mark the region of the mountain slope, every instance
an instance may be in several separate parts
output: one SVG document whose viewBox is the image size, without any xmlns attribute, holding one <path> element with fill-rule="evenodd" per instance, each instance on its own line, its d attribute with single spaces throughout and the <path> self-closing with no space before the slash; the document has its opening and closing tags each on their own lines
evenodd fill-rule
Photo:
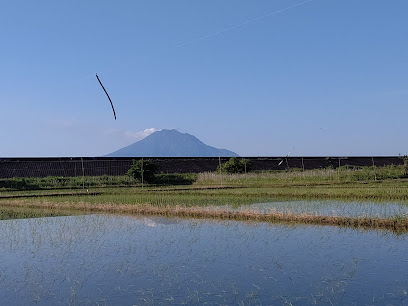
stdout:
<svg viewBox="0 0 408 306">
<path fill-rule="evenodd" d="M 223 157 L 238 156 L 237 154 L 231 151 L 223 149 L 218 149 L 205 144 L 192 135 L 185 133 L 181 133 L 176 130 L 162 130 L 154 133 L 141 140 L 107 155 L 105 157 L 216 157 L 221 156 Z"/>
</svg>

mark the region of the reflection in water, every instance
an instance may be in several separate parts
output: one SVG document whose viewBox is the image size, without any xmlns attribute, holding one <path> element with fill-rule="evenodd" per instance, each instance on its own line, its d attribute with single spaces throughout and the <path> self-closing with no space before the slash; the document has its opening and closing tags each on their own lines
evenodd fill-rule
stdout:
<svg viewBox="0 0 408 306">
<path fill-rule="evenodd" d="M 291 226 L 275 224 L 193 220 L 95 215 L 81 216 L 0 221 L 0 299 L 4 305 L 43 304 L 138 304 L 220 304 L 366 304 L 400 304 L 407 301 L 408 279 L 407 235 L 398 236 L 386 231 L 368 231 L 331 227 L 309 226 Z"/>
</svg>

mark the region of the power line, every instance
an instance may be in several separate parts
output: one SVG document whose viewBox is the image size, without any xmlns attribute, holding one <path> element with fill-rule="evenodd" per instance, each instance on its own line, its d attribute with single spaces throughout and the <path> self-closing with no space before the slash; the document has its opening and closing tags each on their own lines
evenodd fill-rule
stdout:
<svg viewBox="0 0 408 306">
<path fill-rule="evenodd" d="M 311 2 L 314 0 L 308 0 L 274 11 L 273 11 L 257 17 L 225 28 L 208 34 L 202 36 L 185 42 L 169 48 L 158 50 L 149 54 L 159 54 L 164 53 L 172 49 L 179 48 L 196 43 L 211 37 L 219 35 L 223 33 L 228 32 L 247 25 L 263 19 L 272 16 L 292 9 L 306 4 Z M 142 61 L 145 57 L 139 58 L 136 62 Z"/>
<path fill-rule="evenodd" d="M 191 40 L 176 46 L 174 47 L 179 48 L 200 41 L 204 39 L 224 33 L 244 26 L 257 21 L 283 12 L 308 3 L 314 1 L 312 0 L 309 0 L 302 2 L 282 9 L 265 14 L 255 18 L 223 29 L 212 33 L 207 34 L 198 38 Z"/>
</svg>

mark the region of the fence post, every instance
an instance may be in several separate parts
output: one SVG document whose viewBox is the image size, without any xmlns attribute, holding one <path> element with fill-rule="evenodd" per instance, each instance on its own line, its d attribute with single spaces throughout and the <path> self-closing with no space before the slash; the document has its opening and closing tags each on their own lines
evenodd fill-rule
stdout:
<svg viewBox="0 0 408 306">
<path fill-rule="evenodd" d="M 222 170 L 221 163 L 221 159 L 219 154 L 219 163 L 220 173 L 221 183 L 221 188 L 223 185 L 222 171 L 220 170 Z"/>
<path fill-rule="evenodd" d="M 82 172 L 83 176 L 82 174 L 83 178 L 82 177 L 83 184 L 83 190 L 84 188 L 84 183 L 85 185 L 84 176 L 84 164 L 82 156 L 81 157 L 82 168 Z"/>
<path fill-rule="evenodd" d="M 337 172 L 338 174 L 338 181 L 340 184 L 340 173 L 341 161 L 341 157 L 339 157 L 339 163 Z"/>
<path fill-rule="evenodd" d="M 143 161 L 143 156 L 142 158 L 141 169 L 142 183 L 142 190 L 144 186 L 143 180 L 144 182 L 144 176 Z"/>
<path fill-rule="evenodd" d="M 372 157 L 372 161 L 374 173 L 375 181 L 377 181 L 376 170 L 376 166 L 375 165 L 373 155 Z"/>
</svg>

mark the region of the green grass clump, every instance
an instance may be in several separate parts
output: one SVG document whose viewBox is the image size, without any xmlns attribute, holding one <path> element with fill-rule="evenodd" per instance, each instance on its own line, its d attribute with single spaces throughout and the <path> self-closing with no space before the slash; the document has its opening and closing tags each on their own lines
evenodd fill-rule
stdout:
<svg viewBox="0 0 408 306">
<path fill-rule="evenodd" d="M 72 188 L 97 187 L 128 186 L 137 184 L 134 179 L 127 176 L 109 176 L 106 175 L 102 176 L 74 177 L 56 177 L 52 176 L 41 178 L 22 178 L 0 179 L 0 189 L 7 190 L 32 190 L 49 189 Z"/>
<path fill-rule="evenodd" d="M 112 176 L 104 175 L 102 176 L 68 177 L 55 177 L 53 176 L 41 178 L 20 178 L 0 179 L 0 190 L 6 191 L 13 190 L 33 190 L 56 189 L 102 188 L 111 187 L 128 187 L 141 185 L 141 181 L 133 178 L 127 175 L 119 176 Z M 189 173 L 185 174 L 179 174 L 157 174 L 152 184 L 167 185 L 185 185 L 192 184 L 197 180 L 198 174 L 193 174 Z"/>
</svg>

